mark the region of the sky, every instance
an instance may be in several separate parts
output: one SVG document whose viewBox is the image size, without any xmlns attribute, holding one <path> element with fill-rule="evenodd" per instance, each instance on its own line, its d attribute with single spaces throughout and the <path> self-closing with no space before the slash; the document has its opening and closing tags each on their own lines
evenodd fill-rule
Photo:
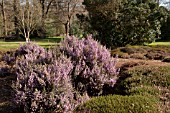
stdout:
<svg viewBox="0 0 170 113">
<path fill-rule="evenodd" d="M 168 9 L 168 5 L 170 8 L 170 4 L 165 4 L 168 2 L 170 2 L 170 0 L 160 0 L 160 5 L 163 6 L 167 7 Z"/>
</svg>

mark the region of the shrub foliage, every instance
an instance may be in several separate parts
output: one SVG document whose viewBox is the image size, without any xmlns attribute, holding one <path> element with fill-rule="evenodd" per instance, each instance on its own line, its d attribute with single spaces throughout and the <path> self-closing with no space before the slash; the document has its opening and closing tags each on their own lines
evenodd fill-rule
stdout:
<svg viewBox="0 0 170 113">
<path fill-rule="evenodd" d="M 54 112 L 63 113 L 67 113 L 72 112 L 75 107 L 82 102 L 86 101 L 89 96 L 102 95 L 104 90 L 104 85 L 106 85 L 113 89 L 113 87 L 116 81 L 118 72 L 115 68 L 115 60 L 111 56 L 108 50 L 90 37 L 80 40 L 74 37 L 67 37 L 61 44 L 60 49 L 60 53 L 57 48 L 49 49 L 48 51 L 41 47 L 37 45 L 32 43 L 28 43 L 18 48 L 15 52 L 10 54 L 6 54 L 3 58 L 8 64 L 12 65 L 13 70 L 15 70 L 14 73 L 17 77 L 17 81 L 13 86 L 16 93 L 14 101 L 20 106 L 23 107 L 25 112 L 40 113 Z"/>
<path fill-rule="evenodd" d="M 74 113 L 154 113 L 159 113 L 157 107 L 157 101 L 153 99 L 152 100 L 146 97 L 142 96 L 123 96 L 115 95 L 113 96 L 104 96 L 92 98 L 92 99 L 83 104 L 78 106 L 74 111 Z"/>
<path fill-rule="evenodd" d="M 65 53 L 64 54 L 71 58 L 71 60 L 74 66 L 71 75 L 72 79 L 74 88 L 80 92 L 83 93 L 83 92 L 87 92 L 90 96 L 94 96 L 103 94 L 103 86 L 107 84 L 108 85 L 111 87 L 113 87 L 117 79 L 115 75 L 118 73 L 115 67 L 116 60 L 115 59 L 111 57 L 110 52 L 103 46 L 94 40 L 93 40 L 91 36 L 88 36 L 88 37 L 81 40 L 78 39 L 74 37 L 68 37 L 62 42 L 61 51 Z"/>
</svg>

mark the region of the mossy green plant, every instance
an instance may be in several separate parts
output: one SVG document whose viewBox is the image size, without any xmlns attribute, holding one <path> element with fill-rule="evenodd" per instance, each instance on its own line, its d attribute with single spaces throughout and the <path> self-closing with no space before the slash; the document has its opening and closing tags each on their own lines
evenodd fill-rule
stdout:
<svg viewBox="0 0 170 113">
<path fill-rule="evenodd" d="M 83 104 L 78 106 L 74 111 L 74 113 L 159 113 L 158 107 L 157 104 L 157 100 L 156 100 L 153 98 L 149 98 L 145 96 L 136 95 L 132 96 L 128 96 L 112 95 L 114 96 L 110 95 L 108 96 L 104 96 L 92 98 L 92 99 Z"/>
</svg>

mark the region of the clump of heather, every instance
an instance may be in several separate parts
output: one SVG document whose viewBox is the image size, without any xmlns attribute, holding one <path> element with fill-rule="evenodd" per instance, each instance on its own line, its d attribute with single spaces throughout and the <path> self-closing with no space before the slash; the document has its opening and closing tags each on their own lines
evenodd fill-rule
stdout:
<svg viewBox="0 0 170 113">
<path fill-rule="evenodd" d="M 15 70 L 17 76 L 17 80 L 15 84 L 13 86 L 16 92 L 16 97 L 14 100 L 17 104 L 18 105 L 23 107 L 25 112 L 30 113 L 30 112 L 35 113 L 40 113 L 38 112 L 45 113 L 52 112 L 63 113 L 67 113 L 72 112 L 75 107 L 79 104 L 87 99 L 87 97 L 79 95 L 80 94 L 73 89 L 70 76 L 69 76 L 73 67 L 72 63 L 69 58 L 67 58 L 63 55 L 59 55 L 58 51 L 55 50 L 57 49 L 51 49 L 47 51 L 37 45 L 29 43 L 20 47 L 14 54 L 15 54 L 14 58 L 15 58 Z M 28 46 L 33 46 L 31 47 Z"/>
<path fill-rule="evenodd" d="M 48 59 L 46 58 L 51 59 L 52 57 L 52 53 L 50 51 L 46 51 L 43 47 L 36 45 L 38 44 L 30 43 L 26 43 L 25 45 L 21 45 L 16 51 L 15 54 L 15 58 L 19 57 L 24 56 L 27 61 L 37 63 L 43 63 L 45 59 L 46 60 Z"/>
<path fill-rule="evenodd" d="M 24 59 L 27 60 L 29 62 L 34 62 L 35 64 L 38 63 L 49 63 L 56 59 L 56 53 L 57 55 L 56 51 L 55 51 L 52 49 L 48 51 L 46 51 L 43 47 L 36 45 L 38 44 L 31 43 L 27 43 L 25 44 L 20 46 L 16 51 L 12 52 L 7 52 L 3 57 L 3 61 L 4 61 L 8 64 L 10 64 L 8 65 L 15 64 L 18 58 L 19 60 L 22 57 L 26 58 Z"/>
<path fill-rule="evenodd" d="M 8 52 L 4 55 L 2 59 L 6 62 L 8 63 L 6 64 L 15 64 L 15 60 L 16 61 L 18 57 L 24 56 L 27 60 L 34 62 L 37 60 L 38 61 L 39 59 L 39 61 L 45 58 L 47 54 L 47 53 L 44 48 L 37 45 L 33 43 L 27 43 L 25 44 L 20 46 L 16 51 L 12 52 Z"/>
<path fill-rule="evenodd" d="M 103 46 L 89 36 L 89 37 L 80 40 L 74 37 L 68 37 L 61 43 L 60 50 L 61 53 L 58 53 L 57 49 L 52 49 L 48 50 L 48 51 L 37 45 L 30 43 L 21 46 L 15 53 L 11 55 L 7 55 L 6 59 L 13 59 L 14 66 L 13 66 L 17 76 L 17 80 L 14 86 L 16 92 L 16 96 L 15 101 L 18 105 L 23 107 L 25 112 L 32 113 L 46 113 L 51 112 L 64 113 L 68 113 L 72 112 L 75 107 L 79 104 L 88 99 L 88 96 L 104 95 L 104 87 L 105 85 L 113 88 L 117 78 L 117 71 L 115 68 L 116 59 L 112 58 L 109 51 Z"/>
<path fill-rule="evenodd" d="M 101 94 L 103 94 L 104 86 L 104 85 L 108 85 L 111 87 L 113 87 L 116 81 L 117 77 L 118 76 L 116 76 L 118 72 L 115 68 L 116 59 L 115 61 L 115 59 L 111 57 L 110 52 L 105 48 L 107 47 L 103 46 L 97 42 L 98 41 L 93 40 L 91 36 L 89 36 L 80 40 L 81 39 L 76 38 L 73 36 L 68 36 L 70 37 L 66 37 L 65 39 L 62 43 L 60 49 L 61 47 L 61 52 L 62 52 L 69 57 L 70 57 L 73 64 L 73 68 L 71 74 L 72 83 L 74 88 L 82 94 L 85 92 L 87 92 L 89 96 L 103 95 Z"/>
<path fill-rule="evenodd" d="M 2 61 L 3 61 L 9 65 L 11 65 L 15 64 L 16 59 L 14 54 L 15 53 L 11 51 L 10 53 L 9 51 L 5 53 L 2 57 Z"/>
<path fill-rule="evenodd" d="M 40 56 L 44 57 L 45 56 L 44 52 L 45 54 L 45 49 L 43 47 L 36 45 L 38 44 L 31 43 L 27 43 L 23 45 L 22 45 L 17 49 L 15 54 L 16 56 L 21 55 L 30 54 L 34 54 L 36 56 Z"/>
<path fill-rule="evenodd" d="M 24 57 L 21 61 L 21 59 L 16 63 L 17 77 L 17 81 L 15 86 L 16 94 L 15 103 L 16 101 L 19 105 L 24 107 L 24 111 L 28 112 L 37 113 L 41 112 L 42 113 L 52 112 L 67 113 L 71 112 L 79 102 L 77 101 L 82 101 L 78 97 L 75 99 L 76 92 L 74 92 L 71 82 L 70 76 L 68 76 L 73 67 L 73 66 L 70 60 L 63 56 L 61 56 L 51 64 L 45 65 L 39 64 L 35 65 L 35 63 L 27 62 Z"/>
</svg>

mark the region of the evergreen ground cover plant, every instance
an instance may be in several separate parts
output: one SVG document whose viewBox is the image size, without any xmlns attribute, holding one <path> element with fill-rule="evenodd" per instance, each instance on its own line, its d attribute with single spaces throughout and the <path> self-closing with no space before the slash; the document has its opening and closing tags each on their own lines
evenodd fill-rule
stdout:
<svg viewBox="0 0 170 113">
<path fill-rule="evenodd" d="M 169 46 L 125 46 L 127 47 L 122 47 L 115 49 L 111 51 L 113 57 L 116 53 L 117 54 L 119 58 L 124 58 L 128 59 L 126 58 L 141 59 L 157 60 L 164 60 L 164 59 L 169 57 L 170 55 L 170 53 Z"/>
<path fill-rule="evenodd" d="M 170 111 L 170 87 L 169 80 L 170 82 L 169 70 L 169 66 L 153 66 L 141 64 L 140 65 L 131 63 L 128 65 L 122 65 L 119 76 L 119 78 L 116 83 L 114 87 L 114 93 L 117 95 L 112 95 L 94 98 L 93 98 L 86 102 L 78 106 L 74 111 L 76 113 L 107 113 L 130 113 L 128 112 L 139 113 L 169 113 Z"/>
<path fill-rule="evenodd" d="M 158 106 L 161 111 L 159 112 L 168 113 L 170 112 L 170 90 L 170 79 L 169 66 L 148 66 L 144 65 L 142 66 L 136 66 L 129 69 L 121 72 L 120 74 L 119 81 L 118 79 L 114 90 L 116 94 L 123 95 L 140 95 L 145 97 L 149 97 L 151 100 L 155 98 L 157 101 Z"/>
<path fill-rule="evenodd" d="M 103 95 L 108 90 L 104 89 L 105 84 L 112 90 L 116 81 L 118 72 L 115 68 L 116 63 L 114 58 L 112 58 L 108 50 L 104 47 L 94 40 L 90 36 L 81 40 L 74 37 L 66 37 L 59 48 L 54 48 L 47 50 L 37 45 L 32 43 L 28 43 L 19 47 L 14 53 L 4 55 L 3 60 L 14 70 L 13 75 L 16 75 L 17 79 L 13 86 L 15 91 L 15 95 L 14 102 L 23 109 L 24 112 L 31 113 L 45 113 L 50 112 L 67 113 L 72 112 L 75 107 L 79 104 L 87 100 L 90 96 Z"/>
<path fill-rule="evenodd" d="M 128 96 L 114 95 L 110 95 L 108 96 L 102 96 L 93 98 L 85 103 L 78 106 L 74 111 L 74 113 L 159 113 L 158 107 L 157 104 L 157 100 L 151 99 L 150 98 L 138 95 L 132 96 Z"/>
</svg>

